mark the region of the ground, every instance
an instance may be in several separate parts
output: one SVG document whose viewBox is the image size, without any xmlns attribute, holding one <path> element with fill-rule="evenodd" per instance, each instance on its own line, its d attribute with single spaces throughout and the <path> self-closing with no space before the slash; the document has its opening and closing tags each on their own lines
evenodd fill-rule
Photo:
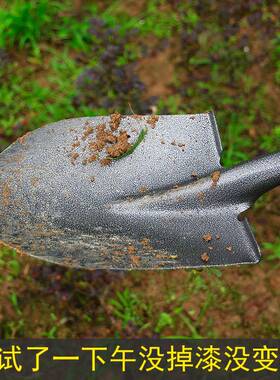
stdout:
<svg viewBox="0 0 280 380">
<path fill-rule="evenodd" d="M 194 1 L 191 5 L 176 0 L 127 2 L 120 0 L 112 2 L 66 1 L 60 3 L 42 0 L 21 5 L 17 2 L 0 2 L 0 150 L 28 131 L 63 118 L 104 114 L 115 112 L 128 113 L 194 113 L 214 109 L 221 130 L 224 148 L 223 165 L 230 166 L 256 155 L 280 150 L 280 121 L 278 107 L 280 91 L 280 41 L 278 17 L 280 1 L 228 1 L 226 5 L 216 1 Z M 278 188 L 258 200 L 248 216 L 263 251 L 263 261 L 258 265 L 196 271 L 191 270 L 114 272 L 71 270 L 20 255 L 4 246 L 0 251 L 0 334 L 1 338 L 20 337 L 142 337 L 146 336 L 207 337 L 279 337 L 280 329 L 280 270 L 279 257 L 280 193 Z"/>
</svg>

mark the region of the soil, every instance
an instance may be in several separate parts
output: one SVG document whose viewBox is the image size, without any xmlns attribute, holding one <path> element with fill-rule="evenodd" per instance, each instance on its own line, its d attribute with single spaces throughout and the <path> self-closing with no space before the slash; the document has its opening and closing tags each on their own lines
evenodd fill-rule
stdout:
<svg viewBox="0 0 280 380">
<path fill-rule="evenodd" d="M 200 191 L 197 195 L 198 198 L 202 205 L 204 203 L 206 195 L 205 197 L 205 193 L 201 192 Z"/>
<path fill-rule="evenodd" d="M 175 63 L 176 65 L 178 55 L 176 51 L 177 47 L 176 41 L 172 41 L 168 47 L 162 50 L 153 53 L 153 51 L 146 57 L 139 60 L 138 65 L 138 73 L 141 79 L 146 85 L 146 90 L 145 95 L 147 98 L 160 96 L 161 97 L 166 97 L 174 92 L 172 82 L 175 72 Z M 149 45 L 153 45 L 153 41 L 151 41 Z"/>
<path fill-rule="evenodd" d="M 132 264 L 136 267 L 139 266 L 141 259 L 141 257 L 133 255 L 130 257 L 131 259 Z"/>
<path fill-rule="evenodd" d="M 10 187 L 8 183 L 4 183 L 2 191 L 2 202 L 4 207 L 10 206 L 9 205 L 10 203 L 11 191 Z"/>
<path fill-rule="evenodd" d="M 203 260 L 206 264 L 209 260 L 209 256 L 207 252 L 204 252 L 201 256 L 202 262 Z"/>
<path fill-rule="evenodd" d="M 136 252 L 137 251 L 135 246 L 129 245 L 127 248 L 128 253 L 131 254 L 135 254 Z"/>
<path fill-rule="evenodd" d="M 212 240 L 212 235 L 209 233 L 208 233 L 204 235 L 203 238 L 204 241 L 208 242 Z"/>
<path fill-rule="evenodd" d="M 221 172 L 219 171 L 214 171 L 211 175 L 212 183 L 212 187 L 216 187 L 221 175 Z"/>
<path fill-rule="evenodd" d="M 148 125 L 149 123 L 150 125 L 153 130 L 156 126 L 156 124 L 159 118 L 157 115 L 152 115 L 152 117 L 151 115 L 147 121 Z"/>
<path fill-rule="evenodd" d="M 128 134 L 126 131 L 121 131 L 119 135 L 118 135 L 116 139 L 117 139 L 116 143 L 111 146 L 106 148 L 106 152 L 108 153 L 109 157 L 115 158 L 120 156 L 127 152 L 131 145 L 128 141 L 130 136 Z"/>
<path fill-rule="evenodd" d="M 110 165 L 114 159 L 121 158 L 123 155 L 132 153 L 134 149 L 130 140 L 130 136 L 127 131 L 123 130 L 121 126 L 122 115 L 118 113 L 110 114 L 110 122 L 106 124 L 100 124 L 94 127 L 88 122 L 85 123 L 83 132 L 81 137 L 79 136 L 75 136 L 70 148 L 70 161 L 74 166 L 77 160 L 82 155 L 76 151 L 82 149 L 87 152 L 85 157 L 83 157 L 81 163 L 84 165 L 90 164 L 98 160 L 102 167 L 103 166 Z M 156 115 L 150 115 L 147 120 L 147 124 L 153 129 L 155 128 L 159 117 Z M 132 115 L 128 117 L 139 120 L 143 119 L 144 115 Z"/>
<path fill-rule="evenodd" d="M 196 181 L 198 179 L 198 175 L 197 172 L 193 171 L 191 174 L 191 175 Z"/>
<path fill-rule="evenodd" d="M 143 186 L 139 188 L 139 192 L 142 193 L 146 193 L 148 190 L 148 188 L 144 186 Z"/>
<path fill-rule="evenodd" d="M 121 120 L 121 114 L 117 113 L 113 114 L 110 115 L 111 123 L 110 122 L 112 131 L 116 131 L 119 128 Z"/>
</svg>

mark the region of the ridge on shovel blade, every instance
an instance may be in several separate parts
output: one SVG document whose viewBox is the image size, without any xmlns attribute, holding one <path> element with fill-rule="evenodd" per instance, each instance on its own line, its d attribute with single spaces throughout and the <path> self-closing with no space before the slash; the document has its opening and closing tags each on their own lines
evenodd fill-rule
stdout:
<svg viewBox="0 0 280 380">
<path fill-rule="evenodd" d="M 63 265 L 93 269 L 144 269 L 193 267 L 256 263 L 260 260 L 260 252 L 246 219 L 238 221 L 238 215 L 249 207 L 261 193 L 276 185 L 275 180 L 264 188 L 260 186 L 252 197 L 250 187 L 257 177 L 247 177 L 243 166 L 227 171 L 222 168 L 220 163 L 221 143 L 214 115 L 212 112 L 192 115 L 160 116 L 154 126 L 149 125 L 149 116 L 123 116 L 120 124 L 121 130 L 126 130 L 134 143 L 143 129 L 148 128 L 145 137 L 131 154 L 112 161 L 110 165 L 102 166 L 98 160 L 84 165 L 83 159 L 87 153 L 87 127 L 93 127 L 90 133 L 94 135 L 96 126 L 110 123 L 110 117 L 91 117 L 65 120 L 45 126 L 19 139 L 0 155 L 0 238 L 2 242 L 32 256 Z M 243 177 L 247 179 L 236 185 Z M 265 160 L 260 165 L 267 165 Z"/>
</svg>

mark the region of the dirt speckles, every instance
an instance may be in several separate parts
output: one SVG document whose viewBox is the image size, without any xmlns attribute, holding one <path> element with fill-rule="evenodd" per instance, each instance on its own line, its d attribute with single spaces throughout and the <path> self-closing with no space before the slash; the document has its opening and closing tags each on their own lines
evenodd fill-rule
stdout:
<svg viewBox="0 0 280 380">
<path fill-rule="evenodd" d="M 130 254 L 135 254 L 136 252 L 136 247 L 132 245 L 129 245 L 127 248 L 127 252 Z"/>
<path fill-rule="evenodd" d="M 31 184 L 33 187 L 37 187 L 39 183 L 39 178 L 37 177 L 32 177 L 31 180 Z"/>
<path fill-rule="evenodd" d="M 212 187 L 216 187 L 221 175 L 221 172 L 219 171 L 214 171 L 211 175 L 212 183 L 211 187 L 212 185 Z"/>
<path fill-rule="evenodd" d="M 106 151 L 110 157 L 115 158 L 120 156 L 126 152 L 130 147 L 132 145 L 128 142 L 129 136 L 126 131 L 121 131 L 119 135 L 117 137 L 117 142 L 111 146 L 106 148 Z"/>
<path fill-rule="evenodd" d="M 143 119 L 144 116 L 142 115 L 137 114 L 133 114 L 133 115 L 128 116 L 134 119 L 139 120 Z"/>
<path fill-rule="evenodd" d="M 119 128 L 121 120 L 121 114 L 119 113 L 115 113 L 110 115 L 110 121 L 111 129 L 112 131 L 116 131 Z"/>
<path fill-rule="evenodd" d="M 209 242 L 212 240 L 212 235 L 209 233 L 206 234 L 202 236 L 204 237 L 202 237 L 204 241 Z"/>
<path fill-rule="evenodd" d="M 233 247 L 229 245 L 229 246 L 226 247 L 226 249 L 228 252 L 232 252 L 233 251 Z"/>
<path fill-rule="evenodd" d="M 126 130 L 120 128 L 122 115 L 118 113 L 110 115 L 109 123 L 102 123 L 96 126 L 92 126 L 89 122 L 86 122 L 82 136 L 75 136 L 75 137 L 70 150 L 71 163 L 74 164 L 80 154 L 81 158 L 81 162 L 84 166 L 97 160 L 103 166 L 110 165 L 114 159 L 118 159 L 127 153 L 130 154 L 130 150 L 133 151 L 133 145 L 129 142 L 130 136 Z"/>
<path fill-rule="evenodd" d="M 183 153 L 185 150 L 186 144 L 182 142 L 178 142 L 175 140 L 174 140 L 170 142 L 170 146 L 171 144 L 172 146 L 180 148 Z"/>
<path fill-rule="evenodd" d="M 149 239 L 148 238 L 144 238 L 139 242 L 145 247 L 147 247 L 150 243 Z"/>
<path fill-rule="evenodd" d="M 156 115 L 152 115 L 148 118 L 147 122 L 151 127 L 153 130 L 156 126 L 156 124 L 159 118 L 160 117 Z"/>
<path fill-rule="evenodd" d="M 191 174 L 191 175 L 193 178 L 193 179 L 197 180 L 198 179 L 198 175 L 197 172 L 193 171 Z"/>
<path fill-rule="evenodd" d="M 141 257 L 133 255 L 131 255 L 131 261 L 134 266 L 137 267 L 140 265 Z"/>
<path fill-rule="evenodd" d="M 145 193 L 148 192 L 148 188 L 144 186 L 142 186 L 139 188 L 139 192 L 141 193 Z"/>
<path fill-rule="evenodd" d="M 75 152 L 74 152 L 72 153 L 71 154 L 71 164 L 74 165 L 75 163 L 75 162 L 79 156 L 79 153 Z"/>
<path fill-rule="evenodd" d="M 82 140 L 86 140 L 92 133 L 93 135 L 94 129 L 94 128 L 90 126 L 87 126 L 82 136 Z"/>
<path fill-rule="evenodd" d="M 201 260 L 205 263 L 207 263 L 209 260 L 209 256 L 207 252 L 204 252 L 201 256 Z"/>
<path fill-rule="evenodd" d="M 91 154 L 88 158 L 88 159 L 83 161 L 83 164 L 86 165 L 87 163 L 91 163 L 97 160 L 98 159 L 98 155 L 96 154 Z"/>
<path fill-rule="evenodd" d="M 200 191 L 197 195 L 197 197 L 201 203 L 202 205 L 204 203 L 206 195 L 205 197 L 205 193 L 201 192 Z"/>
<path fill-rule="evenodd" d="M 78 141 L 77 141 L 72 144 L 72 148 L 74 149 L 80 146 L 80 142 Z"/>
<path fill-rule="evenodd" d="M 106 166 L 110 165 L 112 161 L 110 160 L 112 159 L 106 158 L 102 159 L 100 161 L 101 166 Z"/>
<path fill-rule="evenodd" d="M 100 124 L 96 126 L 96 137 L 94 140 L 90 141 L 88 146 L 90 150 L 90 151 L 101 152 L 105 147 L 106 143 L 111 141 L 111 137 L 112 133 L 106 130 L 106 125 L 104 124 Z"/>
<path fill-rule="evenodd" d="M 8 183 L 4 183 L 2 190 L 2 203 L 4 207 L 10 206 L 9 205 L 10 203 L 11 191 L 10 187 Z"/>
</svg>

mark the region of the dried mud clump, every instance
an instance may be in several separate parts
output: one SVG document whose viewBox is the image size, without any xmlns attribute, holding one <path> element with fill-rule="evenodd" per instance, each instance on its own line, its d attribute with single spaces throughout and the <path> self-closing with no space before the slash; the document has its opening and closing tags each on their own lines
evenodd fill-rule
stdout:
<svg viewBox="0 0 280 380">
<path fill-rule="evenodd" d="M 143 186 L 139 188 L 139 192 L 141 193 L 145 193 L 148 192 L 148 188 L 144 186 Z"/>
<path fill-rule="evenodd" d="M 206 197 L 205 193 L 201 192 L 200 191 L 197 195 L 197 197 L 199 200 L 201 204 L 203 204 L 205 200 Z"/>
<path fill-rule="evenodd" d="M 160 117 L 156 115 L 152 115 L 148 118 L 147 122 L 151 127 L 153 130 L 156 126 L 156 124 L 159 118 Z"/>
<path fill-rule="evenodd" d="M 214 171 L 211 175 L 212 183 L 212 187 L 216 187 L 221 175 L 221 172 L 219 171 Z"/>
<path fill-rule="evenodd" d="M 71 155 L 71 162 L 73 165 L 79 156 L 79 153 L 75 152 L 74 151 Z"/>
<path fill-rule="evenodd" d="M 100 161 L 101 166 L 105 166 L 110 165 L 112 161 L 110 160 L 112 159 L 106 158 L 102 159 Z"/>
<path fill-rule="evenodd" d="M 193 171 L 191 174 L 192 178 L 196 180 L 198 179 L 198 175 L 197 172 Z"/>
<path fill-rule="evenodd" d="M 133 266 L 138 267 L 140 265 L 141 257 L 133 255 L 131 257 L 131 261 L 133 265 Z"/>
<path fill-rule="evenodd" d="M 133 245 L 129 245 L 127 248 L 127 252 L 130 254 L 135 254 L 136 252 L 137 251 L 135 246 Z"/>
<path fill-rule="evenodd" d="M 10 203 L 11 191 L 10 187 L 8 183 L 4 183 L 2 191 L 2 202 L 4 207 L 10 206 L 9 205 Z"/>
<path fill-rule="evenodd" d="M 144 116 L 142 115 L 136 114 L 132 114 L 130 117 L 134 119 L 139 120 L 143 119 Z"/>
<path fill-rule="evenodd" d="M 117 139 L 116 143 L 106 149 L 107 152 L 110 157 L 114 158 L 118 157 L 127 152 L 127 151 L 130 147 L 132 145 L 128 142 L 129 136 L 126 131 L 121 131 Z"/>
<path fill-rule="evenodd" d="M 140 132 L 135 142 L 132 145 L 129 140 L 131 137 L 128 132 L 121 128 L 121 122 L 122 116 L 118 113 L 110 114 L 110 119 L 109 123 L 102 123 L 96 126 L 89 125 L 91 123 L 86 121 L 82 135 L 81 137 L 75 136 L 74 140 L 70 148 L 70 156 L 71 162 L 74 166 L 79 157 L 82 164 L 86 165 L 91 163 L 97 161 L 103 166 L 110 165 L 114 159 L 115 160 L 132 153 L 137 146 L 142 142 L 147 132 L 147 128 L 143 128 Z M 154 115 L 147 120 L 147 124 L 155 125 L 156 121 L 158 120 L 158 116 Z"/>
<path fill-rule="evenodd" d="M 206 263 L 209 261 L 209 256 L 207 252 L 204 252 L 201 256 L 201 260 Z"/>
<path fill-rule="evenodd" d="M 88 136 L 92 134 L 94 132 L 94 128 L 89 126 L 85 129 L 85 130 L 82 137 L 82 140 L 86 140 Z"/>
<path fill-rule="evenodd" d="M 203 235 L 203 239 L 204 241 L 209 242 L 212 240 L 212 235 L 210 233 L 206 233 L 208 234 Z"/>
<path fill-rule="evenodd" d="M 119 128 L 121 120 L 121 114 L 119 113 L 115 113 L 110 115 L 111 123 L 110 121 L 112 131 L 116 131 Z"/>
</svg>

